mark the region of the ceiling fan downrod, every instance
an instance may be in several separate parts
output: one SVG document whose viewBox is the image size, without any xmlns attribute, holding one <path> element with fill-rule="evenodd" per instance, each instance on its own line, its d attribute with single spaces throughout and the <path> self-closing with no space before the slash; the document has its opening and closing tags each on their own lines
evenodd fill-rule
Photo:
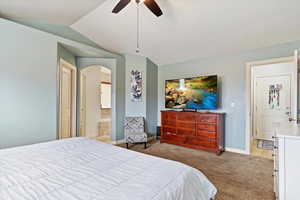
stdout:
<svg viewBox="0 0 300 200">
<path fill-rule="evenodd" d="M 140 22 L 139 17 L 139 6 L 140 0 L 136 0 L 137 6 L 137 44 L 136 53 L 139 53 L 140 51 L 140 40 L 139 42 L 140 38 L 140 36 L 139 23 L 140 23 L 139 20 Z"/>
<path fill-rule="evenodd" d="M 137 5 L 137 44 L 136 53 L 139 53 L 140 51 L 140 24 L 139 7 L 142 2 L 155 16 L 159 17 L 164 14 L 163 13 L 159 6 L 155 1 L 156 0 L 135 0 L 135 1 Z M 113 8 L 112 12 L 114 13 L 118 13 L 128 5 L 132 0 L 119 0 L 118 4 Z"/>
</svg>

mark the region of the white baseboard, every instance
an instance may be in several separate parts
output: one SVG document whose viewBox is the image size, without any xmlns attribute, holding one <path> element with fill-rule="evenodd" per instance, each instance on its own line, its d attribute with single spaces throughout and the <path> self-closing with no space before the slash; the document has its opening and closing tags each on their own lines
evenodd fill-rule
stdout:
<svg viewBox="0 0 300 200">
<path fill-rule="evenodd" d="M 124 139 L 120 139 L 122 140 L 112 141 L 112 144 L 117 145 L 118 144 L 122 144 L 126 143 L 126 140 Z M 156 136 L 151 136 L 149 137 L 148 138 L 148 142 L 156 138 Z"/>
<path fill-rule="evenodd" d="M 125 139 L 120 139 L 122 140 L 112 141 L 112 144 L 116 145 L 119 144 L 124 144 L 125 143 Z"/>
<path fill-rule="evenodd" d="M 227 148 L 226 146 L 225 151 L 236 153 L 242 154 L 249 155 L 249 153 L 247 151 L 239 149 L 228 147 Z M 112 141 L 112 144 L 116 145 L 118 144 L 122 144 L 126 143 L 125 139 L 120 139 L 122 140 Z"/>
<path fill-rule="evenodd" d="M 241 149 L 232 148 L 228 147 L 227 147 L 226 146 L 225 151 L 236 153 L 248 155 L 250 154 L 246 151 Z"/>
</svg>

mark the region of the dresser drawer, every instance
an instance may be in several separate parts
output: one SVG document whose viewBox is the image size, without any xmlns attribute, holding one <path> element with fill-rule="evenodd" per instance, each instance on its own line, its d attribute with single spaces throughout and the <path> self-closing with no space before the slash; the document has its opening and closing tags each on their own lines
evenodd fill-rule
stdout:
<svg viewBox="0 0 300 200">
<path fill-rule="evenodd" d="M 176 127 L 176 121 L 175 120 L 171 120 L 163 119 L 162 121 L 162 125 L 163 124 L 167 126 L 171 126 Z"/>
<path fill-rule="evenodd" d="M 188 137 L 186 143 L 193 145 L 196 145 L 208 148 L 215 148 L 217 147 L 217 143 L 216 140 L 211 139 L 211 140 L 204 139 L 200 138 Z"/>
<path fill-rule="evenodd" d="M 169 112 L 161 112 L 161 121 L 163 122 L 164 120 L 175 121 L 177 120 L 177 112 L 171 111 Z"/>
<path fill-rule="evenodd" d="M 176 125 L 178 128 L 193 129 L 195 130 L 196 128 L 196 124 L 193 122 L 189 122 L 177 121 Z"/>
<path fill-rule="evenodd" d="M 178 135 L 170 134 L 162 134 L 161 136 L 161 140 L 164 141 L 174 142 L 179 143 L 185 143 L 186 139 L 186 138 L 187 137 Z"/>
<path fill-rule="evenodd" d="M 215 123 L 217 122 L 217 118 L 216 116 L 208 115 L 201 115 L 197 117 L 197 123 Z"/>
<path fill-rule="evenodd" d="M 217 131 L 217 128 L 215 124 L 197 124 L 197 129 L 206 131 L 215 132 Z"/>
<path fill-rule="evenodd" d="M 194 136 L 195 136 L 195 129 L 180 128 L 177 129 L 177 134 L 179 135 Z"/>
<path fill-rule="evenodd" d="M 221 113 L 203 112 L 181 112 L 166 110 L 161 112 L 161 142 L 169 143 L 186 147 L 215 153 L 219 156 L 224 150 L 224 126 L 225 114 Z"/>
<path fill-rule="evenodd" d="M 185 112 L 181 113 L 177 116 L 177 120 L 182 121 L 194 122 L 196 121 L 196 117 L 195 113 L 191 112 L 186 112 L 184 113 Z"/>
<path fill-rule="evenodd" d="M 216 139 L 217 137 L 217 136 L 216 132 L 212 132 L 201 130 L 197 130 L 196 136 L 203 137 L 201 138 Z"/>
<path fill-rule="evenodd" d="M 168 127 L 164 126 L 163 128 L 162 126 L 162 133 L 167 134 L 169 133 L 176 134 L 176 127 Z"/>
</svg>

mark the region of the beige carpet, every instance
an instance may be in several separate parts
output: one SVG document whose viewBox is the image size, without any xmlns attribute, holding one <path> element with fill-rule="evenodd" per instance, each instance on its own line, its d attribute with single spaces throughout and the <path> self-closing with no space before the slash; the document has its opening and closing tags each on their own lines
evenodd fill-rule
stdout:
<svg viewBox="0 0 300 200">
<path fill-rule="evenodd" d="M 272 160 L 258 157 L 250 156 L 227 152 L 224 153 L 220 156 L 202 151 L 194 150 L 174 145 L 166 144 L 165 143 L 161 144 L 154 140 L 145 151 L 142 144 L 137 144 L 130 147 L 133 150 L 156 156 L 181 162 L 198 169 L 204 173 L 218 189 L 217 200 L 274 200 L 272 172 L 273 170 L 273 164 Z M 125 147 L 125 144 L 120 146 Z"/>
</svg>

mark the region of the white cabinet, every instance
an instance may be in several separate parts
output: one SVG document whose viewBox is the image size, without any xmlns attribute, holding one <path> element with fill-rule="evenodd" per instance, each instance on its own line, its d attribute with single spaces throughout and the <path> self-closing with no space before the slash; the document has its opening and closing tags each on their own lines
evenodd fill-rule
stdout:
<svg viewBox="0 0 300 200">
<path fill-rule="evenodd" d="M 300 158 L 299 154 L 300 150 L 300 136 L 293 136 L 279 135 L 275 137 L 274 154 L 274 191 L 276 194 L 277 199 L 282 200 L 300 200 Z"/>
</svg>

